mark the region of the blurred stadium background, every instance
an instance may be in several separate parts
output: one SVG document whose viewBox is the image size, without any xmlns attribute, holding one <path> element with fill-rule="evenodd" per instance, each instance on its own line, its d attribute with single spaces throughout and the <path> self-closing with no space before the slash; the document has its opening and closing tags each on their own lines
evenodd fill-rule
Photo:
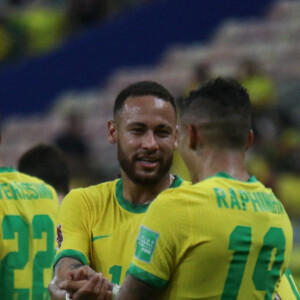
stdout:
<svg viewBox="0 0 300 300">
<path fill-rule="evenodd" d="M 39 143 L 56 143 L 58 137 L 65 133 L 69 125 L 87 149 L 77 152 L 81 159 L 70 162 L 72 170 L 72 187 L 87 185 L 117 177 L 118 167 L 115 152 L 106 140 L 106 122 L 111 116 L 113 101 L 119 90 L 134 81 L 144 79 L 155 80 L 165 85 L 177 97 L 186 95 L 189 90 L 208 78 L 218 76 L 229 76 L 237 78 L 249 91 L 253 104 L 253 119 L 256 138 L 254 147 L 250 150 L 247 160 L 250 172 L 263 182 L 273 188 L 284 204 L 293 222 L 295 247 L 290 267 L 300 287 L 300 75 L 300 1 L 288 1 L 256 0 L 248 1 L 228 0 L 218 1 L 182 0 L 68 0 L 0 0 L 0 97 L 2 120 L 2 145 L 0 149 L 6 164 L 16 167 L 18 159 L 23 152 Z M 185 178 L 186 171 L 176 153 L 175 169 Z"/>
</svg>

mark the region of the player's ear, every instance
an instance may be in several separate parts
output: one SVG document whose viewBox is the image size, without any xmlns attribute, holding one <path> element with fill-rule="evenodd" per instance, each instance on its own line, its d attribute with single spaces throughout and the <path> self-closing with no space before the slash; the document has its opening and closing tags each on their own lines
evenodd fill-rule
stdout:
<svg viewBox="0 0 300 300">
<path fill-rule="evenodd" d="M 117 142 L 117 128 L 116 124 L 114 120 L 109 120 L 108 123 L 108 139 L 109 143 L 114 144 Z"/>
<path fill-rule="evenodd" d="M 189 139 L 188 144 L 189 142 L 189 148 L 195 151 L 197 150 L 197 138 L 198 140 L 197 133 L 197 129 L 194 125 L 190 124 L 188 125 L 187 126 L 187 127 Z"/>
<path fill-rule="evenodd" d="M 254 133 L 252 129 L 251 128 L 248 134 L 247 145 L 246 143 L 245 150 L 247 151 L 252 144 L 253 144 L 254 140 Z"/>
</svg>

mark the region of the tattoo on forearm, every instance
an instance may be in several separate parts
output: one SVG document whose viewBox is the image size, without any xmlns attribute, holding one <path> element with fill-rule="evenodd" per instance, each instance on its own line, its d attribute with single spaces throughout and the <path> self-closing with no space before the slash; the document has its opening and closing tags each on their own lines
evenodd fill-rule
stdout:
<svg viewBox="0 0 300 300">
<path fill-rule="evenodd" d="M 56 274 L 58 272 L 67 265 L 70 263 L 66 262 L 62 261 L 64 260 L 59 260 L 56 264 L 54 268 L 54 274 Z M 78 262 L 75 262 L 69 266 L 70 269 L 74 269 L 78 268 L 82 266 L 82 263 Z"/>
</svg>

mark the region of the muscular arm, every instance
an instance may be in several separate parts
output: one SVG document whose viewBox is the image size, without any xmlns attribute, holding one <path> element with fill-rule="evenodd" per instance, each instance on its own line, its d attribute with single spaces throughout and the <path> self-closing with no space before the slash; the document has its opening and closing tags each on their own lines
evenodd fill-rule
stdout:
<svg viewBox="0 0 300 300">
<path fill-rule="evenodd" d="M 54 276 L 48 287 L 49 292 L 51 300 L 65 300 L 66 291 L 59 288 L 59 284 L 68 279 L 68 271 L 70 271 L 80 267 L 83 265 L 79 260 L 73 258 L 65 257 L 59 260 L 55 266 L 54 271 Z"/>
<path fill-rule="evenodd" d="M 149 285 L 142 281 L 137 279 L 134 277 L 128 274 L 121 288 L 116 300 L 155 300 L 161 294 L 162 290 L 159 289 Z"/>
</svg>

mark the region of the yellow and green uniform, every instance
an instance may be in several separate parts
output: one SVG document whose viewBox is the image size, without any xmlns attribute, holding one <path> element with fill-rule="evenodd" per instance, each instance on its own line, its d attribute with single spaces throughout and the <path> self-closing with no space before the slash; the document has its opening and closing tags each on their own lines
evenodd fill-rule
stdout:
<svg viewBox="0 0 300 300">
<path fill-rule="evenodd" d="M 135 255 L 129 269 L 131 275 L 159 288 L 166 288 L 162 299 L 182 300 L 195 299 L 225 300 L 230 299 L 273 299 L 278 287 L 279 279 L 288 267 L 292 246 L 292 226 L 283 206 L 270 189 L 266 188 L 252 176 L 246 183 L 236 180 L 225 173 L 219 173 L 214 176 L 196 184 L 165 191 L 159 195 L 151 205 L 142 223 L 138 236 Z"/>
<path fill-rule="evenodd" d="M 55 264 L 61 257 L 72 257 L 82 262 L 89 265 L 98 272 L 102 272 L 111 282 L 118 284 L 122 283 L 124 279 L 135 249 L 135 243 L 142 219 L 149 205 L 134 205 L 123 198 L 123 187 L 121 178 L 116 180 L 85 188 L 74 189 L 66 196 L 61 205 L 58 217 L 58 223 L 61 227 L 63 239 L 61 246 L 57 253 Z M 171 188 L 178 187 L 183 182 L 179 177 L 175 177 Z"/>
<path fill-rule="evenodd" d="M 0 299 L 11 300 L 43 300 L 49 298 L 47 288 L 52 276 L 52 264 L 55 253 L 55 237 L 56 229 L 55 225 L 58 208 L 58 201 L 56 193 L 53 188 L 37 178 L 26 175 L 11 168 L 0 168 L 0 276 Z"/>
<path fill-rule="evenodd" d="M 287 269 L 284 275 L 281 279 L 278 289 L 277 293 L 279 296 L 281 300 L 300 300 L 300 295 L 298 290 L 294 279 L 289 269 Z"/>
</svg>

